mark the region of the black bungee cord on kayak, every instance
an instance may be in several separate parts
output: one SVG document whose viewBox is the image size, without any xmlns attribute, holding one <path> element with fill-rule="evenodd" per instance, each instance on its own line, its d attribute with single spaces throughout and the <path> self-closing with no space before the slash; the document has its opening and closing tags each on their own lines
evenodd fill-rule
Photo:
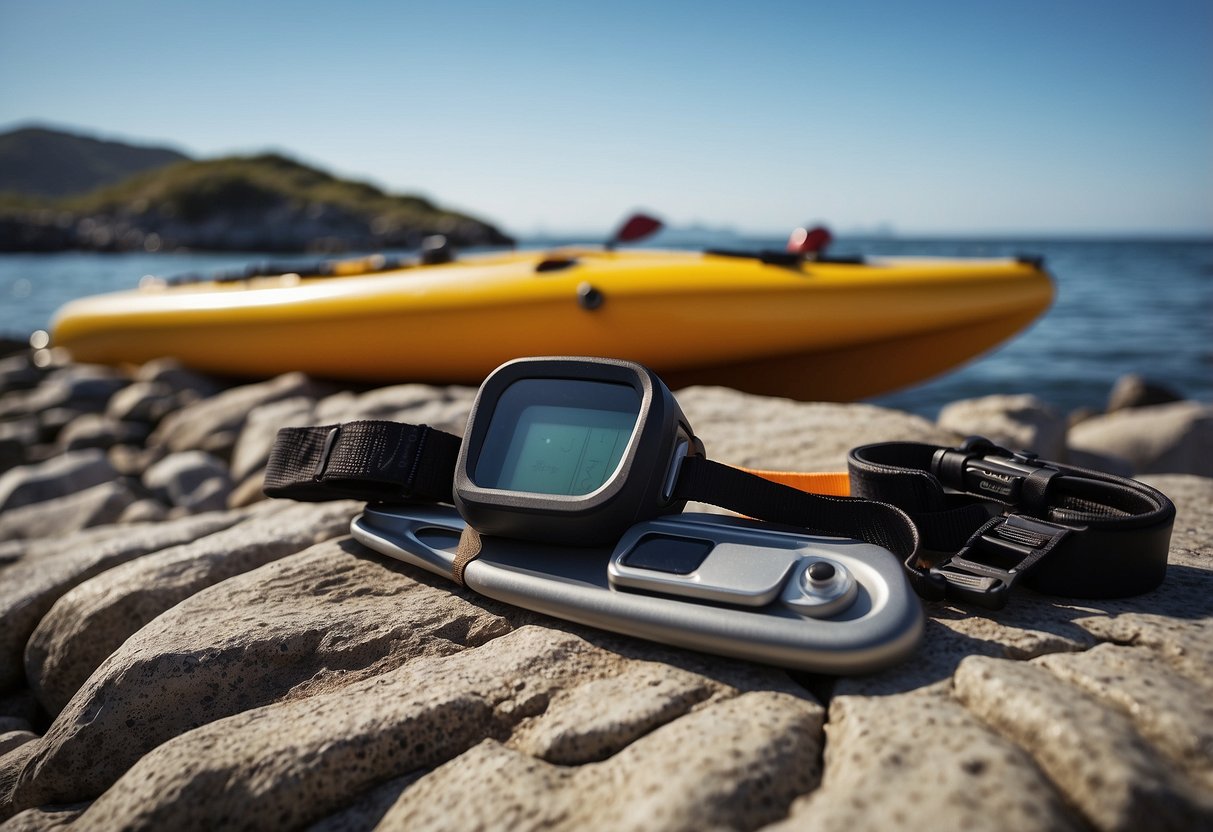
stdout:
<svg viewBox="0 0 1213 832">
<path fill-rule="evenodd" d="M 996 610 L 1005 606 L 1010 589 L 1020 580 L 1042 594 L 1090 599 L 1124 597 L 1148 592 L 1161 584 L 1165 576 L 1169 543 L 1176 512 L 1173 502 L 1157 490 L 1135 480 L 1040 459 L 1033 454 L 1012 452 L 980 437 L 972 437 L 957 449 L 910 442 L 877 443 L 856 448 L 849 453 L 848 464 L 852 495 L 894 504 L 911 516 L 922 537 L 922 551 L 903 563 L 913 588 L 926 600 L 958 599 Z"/>
</svg>

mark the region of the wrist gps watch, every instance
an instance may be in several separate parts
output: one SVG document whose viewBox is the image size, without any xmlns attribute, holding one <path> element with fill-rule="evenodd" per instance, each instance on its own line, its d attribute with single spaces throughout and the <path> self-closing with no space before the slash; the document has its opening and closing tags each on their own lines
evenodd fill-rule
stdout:
<svg viewBox="0 0 1213 832">
<path fill-rule="evenodd" d="M 514 360 L 494 370 L 477 393 L 463 440 L 428 427 L 373 421 L 280 430 L 267 468 L 264 493 L 303 501 L 355 497 L 381 503 L 420 501 L 453 502 L 471 529 L 478 534 L 586 547 L 613 545 L 634 524 L 681 511 L 687 501 L 707 502 L 757 519 L 876 544 L 905 559 L 917 553 L 918 533 L 908 516 L 893 506 L 868 500 L 812 494 L 706 458 L 703 447 L 669 389 L 654 373 L 637 363 L 607 358 L 540 357 Z"/>
<path fill-rule="evenodd" d="M 642 520 L 681 511 L 686 501 L 675 495 L 675 484 L 682 462 L 689 457 L 703 458 L 704 450 L 670 391 L 650 370 L 633 363 L 607 359 L 548 358 L 513 361 L 501 366 L 487 379 L 477 395 L 455 467 L 452 499 L 466 521 L 481 534 L 585 545 L 613 544 L 627 528 Z"/>
</svg>

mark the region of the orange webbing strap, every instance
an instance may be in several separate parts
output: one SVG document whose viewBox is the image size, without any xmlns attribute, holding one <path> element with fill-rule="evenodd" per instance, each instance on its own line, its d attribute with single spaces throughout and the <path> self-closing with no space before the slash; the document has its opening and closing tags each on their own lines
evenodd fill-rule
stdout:
<svg viewBox="0 0 1213 832">
<path fill-rule="evenodd" d="M 734 466 L 742 470 L 780 484 L 787 485 L 802 491 L 823 495 L 840 496 L 850 496 L 849 476 L 847 472 L 796 472 L 759 470 Z"/>
</svg>

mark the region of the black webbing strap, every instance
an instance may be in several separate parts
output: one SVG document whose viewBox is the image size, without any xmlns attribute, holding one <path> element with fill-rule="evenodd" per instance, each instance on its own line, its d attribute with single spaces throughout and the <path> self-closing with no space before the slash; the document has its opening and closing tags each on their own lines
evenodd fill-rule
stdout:
<svg viewBox="0 0 1213 832">
<path fill-rule="evenodd" d="M 853 449 L 848 460 L 852 495 L 895 504 L 909 515 L 921 534 L 923 554 L 904 561 L 909 579 L 921 596 L 930 600 L 957 598 L 997 609 L 1005 605 L 1008 591 L 1019 580 L 1044 594 L 1084 598 L 1113 598 L 1139 594 L 1155 588 L 1163 581 L 1175 511 L 1173 503 L 1159 491 L 1133 480 L 1013 453 L 977 436 L 955 449 L 910 442 L 881 443 Z"/>
<path fill-rule="evenodd" d="M 920 535 L 909 517 L 895 506 L 870 500 L 812 494 L 774 482 L 731 466 L 699 457 L 687 457 L 682 462 L 673 496 L 678 500 L 705 502 L 761 520 L 803 528 L 825 535 L 858 539 L 888 549 L 903 561 L 917 557 Z"/>
<path fill-rule="evenodd" d="M 386 421 L 357 421 L 344 424 L 282 429 L 278 432 L 266 470 L 264 492 L 269 496 L 305 501 L 321 501 L 349 498 L 380 502 L 398 502 L 415 500 L 451 502 L 454 470 L 461 443 L 461 438 L 424 425 L 419 426 Z"/>
<path fill-rule="evenodd" d="M 453 476 L 461 439 L 431 428 L 383 421 L 366 421 L 334 425 L 279 430 L 266 471 L 264 491 L 268 496 L 310 501 L 352 498 L 378 502 L 452 501 Z M 808 529 L 822 534 L 858 539 L 887 548 L 903 561 L 917 557 L 918 533 L 908 516 L 893 506 L 865 500 L 811 494 L 723 464 L 696 457 L 684 458 L 671 501 L 703 501 L 759 519 Z M 452 577 L 461 584 L 463 568 L 480 553 L 479 537 L 470 528 L 460 541 Z"/>
</svg>

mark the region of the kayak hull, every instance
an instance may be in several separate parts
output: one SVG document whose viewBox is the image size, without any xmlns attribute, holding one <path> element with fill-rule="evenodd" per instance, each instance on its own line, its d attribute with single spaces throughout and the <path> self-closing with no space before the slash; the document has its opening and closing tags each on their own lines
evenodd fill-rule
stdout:
<svg viewBox="0 0 1213 832">
<path fill-rule="evenodd" d="M 917 382 L 960 364 L 1017 333 L 1049 306 L 1053 283 L 1037 265 L 1010 260 L 884 260 L 867 263 L 768 264 L 755 259 L 682 252 L 608 252 L 586 249 L 554 253 L 518 252 L 363 276 L 307 280 L 291 276 L 144 289 L 85 298 L 64 306 L 53 323 L 53 344 L 66 347 L 77 361 L 132 364 L 171 355 L 196 370 L 256 378 L 299 369 L 318 377 L 377 383 L 406 381 L 477 384 L 501 362 L 525 355 L 597 355 L 631 359 L 651 367 L 671 384 L 712 383 L 764 394 L 821 400 L 854 400 Z"/>
</svg>

